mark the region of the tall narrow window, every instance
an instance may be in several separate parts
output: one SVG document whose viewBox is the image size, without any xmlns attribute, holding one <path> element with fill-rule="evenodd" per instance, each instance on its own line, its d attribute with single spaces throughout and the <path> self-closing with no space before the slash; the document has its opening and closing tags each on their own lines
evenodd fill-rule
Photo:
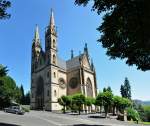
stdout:
<svg viewBox="0 0 150 126">
<path fill-rule="evenodd" d="M 56 43 L 54 38 L 53 41 L 53 48 L 56 48 Z"/>
<path fill-rule="evenodd" d="M 53 64 L 56 64 L 56 57 L 57 56 L 53 55 Z"/>
<path fill-rule="evenodd" d="M 49 90 L 47 90 L 47 96 L 49 96 Z"/>
<path fill-rule="evenodd" d="M 54 91 L 54 95 L 56 98 L 57 94 L 56 90 L 54 90 Z"/>
<path fill-rule="evenodd" d="M 54 78 L 56 78 L 56 72 L 54 72 Z"/>
</svg>

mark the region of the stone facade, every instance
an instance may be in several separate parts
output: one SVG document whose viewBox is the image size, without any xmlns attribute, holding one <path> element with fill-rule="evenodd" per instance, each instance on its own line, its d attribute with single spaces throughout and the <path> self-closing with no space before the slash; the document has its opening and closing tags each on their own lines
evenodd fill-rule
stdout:
<svg viewBox="0 0 150 126">
<path fill-rule="evenodd" d="M 88 52 L 87 44 L 85 44 L 84 51 L 78 56 L 74 57 L 73 55 L 73 51 L 71 51 L 71 59 L 65 61 L 59 58 L 57 54 L 57 34 L 55 26 L 53 11 L 51 14 L 50 23 L 46 30 L 45 35 L 45 51 L 42 50 L 40 39 L 38 28 L 38 26 L 36 26 L 35 34 L 32 45 L 32 52 L 31 73 L 31 108 L 34 109 L 42 109 L 44 108 L 51 111 L 60 110 L 62 107 L 57 103 L 57 99 L 63 95 L 71 95 L 77 93 L 82 93 L 86 96 L 93 97 L 95 98 L 97 94 L 96 74 L 93 63 L 94 62 L 90 61 L 90 60 Z"/>
</svg>

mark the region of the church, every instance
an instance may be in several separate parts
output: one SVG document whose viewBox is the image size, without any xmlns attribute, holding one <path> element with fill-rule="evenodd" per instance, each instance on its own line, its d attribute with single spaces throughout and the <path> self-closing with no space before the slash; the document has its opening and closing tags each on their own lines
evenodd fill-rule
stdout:
<svg viewBox="0 0 150 126">
<path fill-rule="evenodd" d="M 36 26 L 34 38 L 32 44 L 31 70 L 31 105 L 30 103 L 31 109 L 43 109 L 51 111 L 55 111 L 60 110 L 63 108 L 58 104 L 57 99 L 64 95 L 72 95 L 76 93 L 81 93 L 88 97 L 92 97 L 95 98 L 97 94 L 96 72 L 95 69 L 93 62 L 90 58 L 87 45 L 86 43 L 82 53 L 77 56 L 74 57 L 73 51 L 71 51 L 71 57 L 70 59 L 66 61 L 61 59 L 57 54 L 58 50 L 57 45 L 58 45 L 57 38 L 57 33 L 54 18 L 54 14 L 52 10 L 51 13 L 50 22 L 45 32 L 45 50 L 42 49 L 39 32 L 38 26 Z"/>
</svg>

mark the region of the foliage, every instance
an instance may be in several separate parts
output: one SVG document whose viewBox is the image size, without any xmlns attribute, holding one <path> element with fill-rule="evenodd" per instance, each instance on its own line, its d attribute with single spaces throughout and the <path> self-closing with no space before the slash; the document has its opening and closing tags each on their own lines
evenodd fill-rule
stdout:
<svg viewBox="0 0 150 126">
<path fill-rule="evenodd" d="M 127 116 L 128 120 L 132 120 L 131 119 L 134 121 L 140 120 L 140 117 L 138 113 L 135 109 L 131 108 L 127 108 L 126 110 L 127 112 Z"/>
<path fill-rule="evenodd" d="M 74 103 L 77 107 L 78 105 L 78 111 L 80 116 L 80 114 L 81 108 L 84 103 L 85 105 L 85 96 L 82 94 L 76 94 L 74 95 L 73 95 L 72 99 L 73 105 Z"/>
<path fill-rule="evenodd" d="M 119 59 L 124 59 L 126 60 L 126 64 L 131 65 L 136 65 L 138 70 L 139 69 L 140 69 L 144 71 L 149 70 L 150 70 L 150 48 L 149 50 L 150 44 L 150 35 L 149 31 L 150 23 L 150 12 L 150 7 L 149 9 L 150 1 L 148 0 L 93 0 L 75 0 L 75 4 L 80 5 L 86 6 L 89 2 L 93 3 L 92 10 L 97 12 L 99 14 L 103 13 L 104 14 L 102 23 L 97 29 L 101 34 L 102 32 L 101 36 L 98 41 L 101 42 L 103 47 L 108 49 L 106 54 L 112 59 L 121 58 Z"/>
<path fill-rule="evenodd" d="M 94 103 L 94 99 L 91 97 L 85 97 L 85 105 L 89 106 L 93 106 L 91 105 Z"/>
<path fill-rule="evenodd" d="M 124 85 L 121 85 L 120 91 L 122 96 L 122 97 L 126 98 L 131 99 L 131 88 L 128 78 L 125 78 Z"/>
<path fill-rule="evenodd" d="M 111 106 L 112 102 L 113 96 L 112 92 L 109 91 L 103 92 L 102 96 L 103 102 L 102 100 L 105 111 L 105 117 L 107 117 L 109 107 Z"/>
<path fill-rule="evenodd" d="M 20 88 L 21 94 L 21 96 L 20 103 L 24 105 L 25 101 L 25 97 L 23 85 L 22 84 Z"/>
<path fill-rule="evenodd" d="M 58 98 L 58 103 L 63 106 L 63 113 L 65 113 L 66 107 L 70 105 L 71 103 L 71 99 L 67 96 L 60 96 L 62 97 Z"/>
<path fill-rule="evenodd" d="M 117 96 L 113 96 L 113 104 L 112 102 L 113 106 L 113 115 L 117 114 L 115 112 L 115 107 L 118 115 L 118 112 L 121 106 L 122 98 L 123 97 Z"/>
<path fill-rule="evenodd" d="M 112 90 L 110 86 L 109 85 L 106 89 L 104 86 L 103 91 L 103 92 L 110 91 L 108 92 L 112 92 Z"/>
<path fill-rule="evenodd" d="M 150 122 L 150 106 L 144 106 L 144 114 L 145 120 L 144 121 Z"/>
<path fill-rule="evenodd" d="M 6 0 L 0 0 L 0 19 L 3 19 L 10 18 L 10 14 L 7 13 L 6 10 L 8 8 L 11 6 L 11 2 Z"/>
<path fill-rule="evenodd" d="M 5 77 L 0 77 L 0 83 L 1 81 L 0 90 L 0 102 L 1 100 L 0 104 L 0 108 L 2 108 L 6 107 L 10 105 L 11 100 L 13 100 L 17 102 L 19 101 L 20 97 L 20 91 L 18 87 L 17 87 L 15 82 L 12 78 L 8 76 L 3 76 Z"/>
<path fill-rule="evenodd" d="M 0 77 L 6 76 L 8 71 L 7 67 L 5 65 L 5 67 L 2 65 L 0 65 Z"/>
<path fill-rule="evenodd" d="M 123 111 L 124 110 L 128 107 L 131 107 L 132 105 L 132 101 L 131 100 L 126 98 L 122 98 L 120 105 L 120 109 Z"/>
</svg>

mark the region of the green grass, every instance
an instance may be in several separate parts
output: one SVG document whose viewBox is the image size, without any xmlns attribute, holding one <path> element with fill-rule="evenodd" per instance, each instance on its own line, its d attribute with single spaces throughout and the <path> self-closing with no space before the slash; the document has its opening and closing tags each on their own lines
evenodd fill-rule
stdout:
<svg viewBox="0 0 150 126">
<path fill-rule="evenodd" d="M 150 122 L 139 122 L 139 124 L 150 125 Z"/>
<path fill-rule="evenodd" d="M 150 122 L 140 122 L 139 120 L 138 124 L 149 125 L 150 125 Z M 137 124 L 137 122 L 135 121 L 127 121 L 129 122 Z"/>
</svg>

